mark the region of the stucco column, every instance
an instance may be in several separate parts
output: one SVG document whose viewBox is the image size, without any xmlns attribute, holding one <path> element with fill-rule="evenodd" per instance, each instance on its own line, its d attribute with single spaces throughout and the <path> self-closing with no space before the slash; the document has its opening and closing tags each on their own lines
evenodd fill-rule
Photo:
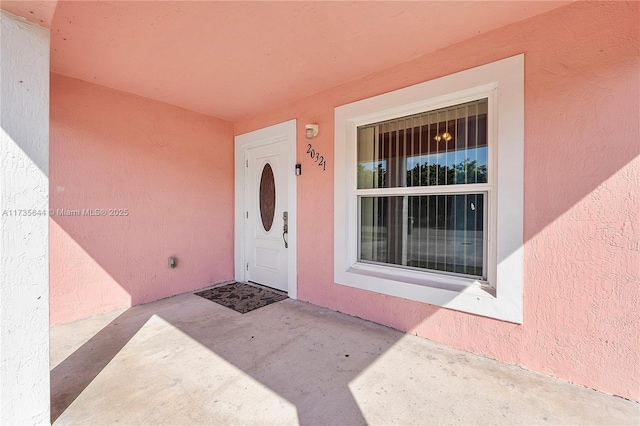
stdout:
<svg viewBox="0 0 640 426">
<path fill-rule="evenodd" d="M 0 232 L 0 424 L 50 424 L 49 357 L 49 295 L 48 206 L 49 180 L 48 176 L 49 130 L 49 31 L 6 12 L 0 11 L 1 34 L 0 41 Z"/>
</svg>

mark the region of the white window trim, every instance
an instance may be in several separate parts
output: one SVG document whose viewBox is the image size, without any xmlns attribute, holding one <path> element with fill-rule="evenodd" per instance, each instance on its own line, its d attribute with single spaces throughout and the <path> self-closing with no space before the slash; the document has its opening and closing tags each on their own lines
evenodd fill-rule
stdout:
<svg viewBox="0 0 640 426">
<path fill-rule="evenodd" d="M 524 54 L 513 57 L 335 108 L 334 231 L 334 279 L 335 283 L 516 323 L 522 323 L 523 287 L 523 224 L 524 112 Z M 357 262 L 357 251 L 356 142 L 357 126 L 395 118 L 475 100 L 483 97 L 489 97 L 489 181 L 492 185 L 489 191 L 487 203 L 490 221 L 488 225 L 487 282 L 440 274 Z"/>
</svg>

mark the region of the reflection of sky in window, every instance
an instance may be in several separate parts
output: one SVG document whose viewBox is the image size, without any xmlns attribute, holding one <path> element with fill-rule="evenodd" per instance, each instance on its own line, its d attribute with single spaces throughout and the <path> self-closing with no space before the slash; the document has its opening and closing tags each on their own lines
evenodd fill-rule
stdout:
<svg viewBox="0 0 640 426">
<path fill-rule="evenodd" d="M 411 170 L 417 165 L 428 165 L 437 164 L 441 166 L 449 166 L 451 167 L 465 161 L 471 162 L 475 160 L 478 166 L 487 166 L 487 148 L 485 145 L 484 147 L 459 150 L 434 154 L 426 154 L 407 157 L 406 162 L 407 170 Z M 375 163 L 359 163 L 362 164 L 368 164 L 372 168 Z M 386 164 L 383 165 L 386 169 Z"/>
</svg>

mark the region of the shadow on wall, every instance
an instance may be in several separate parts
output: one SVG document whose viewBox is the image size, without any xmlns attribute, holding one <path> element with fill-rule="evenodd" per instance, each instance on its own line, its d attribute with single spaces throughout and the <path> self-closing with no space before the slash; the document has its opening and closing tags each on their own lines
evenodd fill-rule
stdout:
<svg viewBox="0 0 640 426">
<path fill-rule="evenodd" d="M 233 165 L 231 137 L 226 127 L 211 119 L 62 76 L 52 75 L 51 146 L 52 167 L 51 188 L 51 276 L 52 324 L 153 300 L 203 287 L 232 278 L 233 268 Z M 150 311 L 132 308 L 125 311 L 55 367 L 51 371 L 52 421 L 57 420 L 106 367 L 156 314 L 296 406 L 301 424 L 310 424 L 319 417 L 338 414 L 346 425 L 366 423 L 348 387 L 348 383 L 394 343 L 377 336 L 369 341 L 367 352 L 335 333 L 331 342 L 323 342 L 320 329 L 305 330 L 281 317 L 272 319 L 292 332 L 261 336 L 259 352 L 248 350 L 249 329 L 223 329 L 237 314 L 230 311 L 221 318 L 207 318 L 210 308 L 202 312 L 202 322 L 189 322 L 175 309 Z M 308 380 L 309 372 L 317 371 L 317 359 L 341 350 L 364 355 L 351 361 L 351 370 L 343 372 L 327 386 Z M 265 371 L 257 367 L 264 354 L 282 352 L 281 365 Z M 167 266 L 166 257 L 176 254 L 180 265 L 174 271 Z M 357 332 L 355 321 L 344 319 L 344 333 Z M 342 401 L 339 407 L 329 404 L 326 392 L 333 394 L 331 401 Z M 312 350 L 308 357 L 296 357 L 303 348 Z M 107 216 L 95 215 L 99 209 L 107 209 Z M 206 309 L 212 302 L 203 300 Z"/>
<path fill-rule="evenodd" d="M 52 324 L 155 300 L 233 278 L 233 155 L 232 136 L 227 126 L 215 120 L 137 97 L 54 74 L 52 78 L 51 109 L 51 241 L 51 298 Z M 124 312 L 61 362 L 51 371 L 52 421 L 56 420 L 82 393 L 155 314 L 159 316 L 283 397 L 296 404 L 301 424 L 312 424 L 311 418 L 339 413 L 345 424 L 366 423 L 348 387 L 355 374 L 344 372 L 339 381 L 327 388 L 308 380 L 308 373 L 317 369 L 315 359 L 341 349 L 364 353 L 337 334 L 331 343 L 320 341 L 321 330 L 307 330 L 303 335 L 296 324 L 287 323 L 285 318 L 275 318 L 293 332 L 263 336 L 259 352 L 247 352 L 249 331 L 219 329 L 219 321 L 226 325 L 231 318 L 214 318 L 210 327 L 202 327 L 208 314 L 203 312 L 203 322 L 189 323 L 175 310 L 161 310 L 151 313 L 133 308 Z M 355 361 L 357 374 L 394 343 L 378 337 L 368 342 L 370 351 Z M 263 354 L 282 351 L 281 369 L 264 372 L 256 367 Z M 314 356 L 293 359 L 293 354 L 315 346 L 319 347 Z M 330 392 L 342 402 L 340 407 L 330 406 L 322 392 Z M 168 255 L 178 255 L 178 267 L 172 271 L 166 263 Z M 343 325 L 347 332 L 358 325 L 346 318 Z M 107 216 L 94 214 L 101 209 L 107 210 Z M 202 300 L 206 308 L 212 303 Z"/>
<path fill-rule="evenodd" d="M 182 109 L 52 73 L 50 134 L 51 170 L 50 188 L 51 238 L 51 320 L 53 324 L 154 300 L 231 279 L 233 274 L 233 203 L 220 200 L 233 200 L 233 136 L 230 124 Z M 167 263 L 168 256 L 178 256 L 179 268 L 170 269 Z"/>
<path fill-rule="evenodd" d="M 638 303 L 637 272 L 628 267 L 637 259 L 637 231 L 634 227 L 639 153 L 637 55 L 631 42 L 620 43 L 619 14 L 606 13 L 596 23 L 591 8 L 625 6 L 579 4 L 535 19 L 545 19 L 544 33 L 536 20 L 487 34 L 417 60 L 377 74 L 236 126 L 237 134 L 296 117 L 299 123 L 316 122 L 325 127 L 314 142 L 317 152 L 333 153 L 333 107 L 444 74 L 525 52 L 525 325 L 517 325 L 349 288 L 333 285 L 333 186 L 331 157 L 325 174 L 318 168 L 307 168 L 298 181 L 299 297 L 303 300 L 376 321 L 457 347 L 615 393 L 629 390 L 637 380 Z M 230 279 L 233 275 L 233 149 L 231 128 L 211 118 L 53 74 L 51 116 L 51 209 L 129 209 L 128 216 L 104 217 L 54 216 L 63 245 L 76 245 L 77 254 L 69 260 L 65 250 L 51 250 L 52 323 L 97 313 L 63 305 L 66 293 L 76 293 L 78 302 L 101 298 L 101 307 L 114 298 L 118 302 L 106 310 L 136 304 Z M 95 266 L 95 281 L 86 281 L 92 275 L 81 268 L 86 255 Z M 165 264 L 168 255 L 178 255 L 180 267 L 171 271 Z M 299 158 L 305 157 L 306 139 L 299 133 Z M 189 330 L 206 342 L 206 330 Z M 594 371 L 592 365 L 608 365 Z"/>
<path fill-rule="evenodd" d="M 333 152 L 333 116 L 335 107 L 524 52 L 525 60 L 524 324 L 517 325 L 404 300 L 333 285 L 333 202 L 333 181 L 316 168 L 307 167 L 298 181 L 298 211 L 314 213 L 299 215 L 298 245 L 314 253 L 299 253 L 299 299 L 381 323 L 456 347 L 614 393 L 622 393 L 638 400 L 640 365 L 635 349 L 640 338 L 638 268 L 638 178 L 640 172 L 639 93 L 637 42 L 639 35 L 637 3 L 576 3 L 524 22 L 494 31 L 320 94 L 235 125 L 239 134 L 295 115 L 299 122 L 318 122 L 324 130 L 313 141 L 315 150 L 324 153 Z M 298 155 L 305 168 L 305 145 L 299 145 Z"/>
</svg>

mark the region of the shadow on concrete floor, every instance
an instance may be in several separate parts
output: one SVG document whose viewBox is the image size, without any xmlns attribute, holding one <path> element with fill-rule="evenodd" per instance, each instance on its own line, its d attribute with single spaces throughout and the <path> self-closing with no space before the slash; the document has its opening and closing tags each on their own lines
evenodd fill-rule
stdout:
<svg viewBox="0 0 640 426">
<path fill-rule="evenodd" d="M 407 424 L 637 424 L 640 417 L 640 405 L 441 345 L 376 324 L 294 300 L 285 300 L 243 315 L 192 294 L 186 294 L 125 310 L 51 328 L 51 360 L 52 420 L 57 424 L 296 424 L 308 425 Z"/>
</svg>

